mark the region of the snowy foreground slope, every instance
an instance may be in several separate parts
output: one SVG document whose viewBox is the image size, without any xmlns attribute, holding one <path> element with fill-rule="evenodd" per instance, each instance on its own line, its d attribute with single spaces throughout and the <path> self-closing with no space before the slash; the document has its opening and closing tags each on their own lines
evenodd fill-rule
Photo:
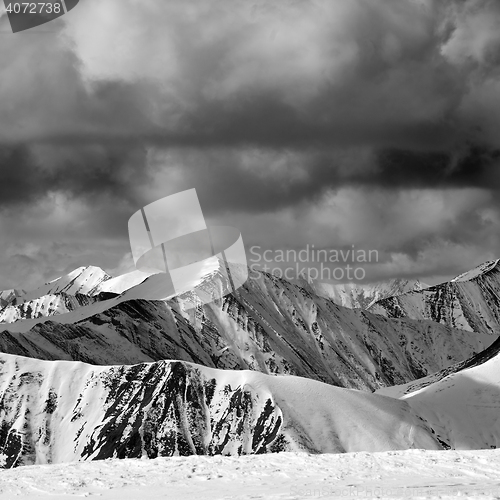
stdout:
<svg viewBox="0 0 500 500">
<path fill-rule="evenodd" d="M 168 359 L 177 359 L 224 369 L 249 369 L 263 372 L 298 375 L 345 387 L 374 390 L 380 387 L 408 382 L 438 371 L 481 351 L 493 342 L 494 336 L 468 332 L 432 322 L 407 319 L 390 319 L 364 311 L 345 308 L 306 289 L 263 272 L 246 283 L 237 293 L 195 309 L 186 310 L 186 297 L 179 296 L 166 300 L 149 300 L 158 277 L 133 273 L 117 278 L 104 279 L 103 271 L 98 268 L 79 269 L 82 280 L 74 276 L 62 278 L 42 287 L 40 291 L 50 293 L 39 299 L 32 297 L 29 301 L 9 304 L 0 314 L 17 314 L 15 322 L 0 324 L 0 350 L 7 353 L 51 360 L 75 360 L 98 364 L 130 364 Z M 68 313 L 47 304 L 73 304 Z M 212 286 L 217 286 L 224 277 L 215 272 L 212 277 Z M 26 319 L 18 319 L 26 310 L 37 311 L 36 317 L 25 315 Z M 71 302 L 67 291 L 78 291 Z M 93 295 L 80 294 L 85 290 L 92 291 Z"/>
<path fill-rule="evenodd" d="M 131 459 L 49 465 L 36 465 L 2 471 L 0 478 L 0 500 L 22 498 L 26 500 L 70 499 L 88 497 L 103 500 L 143 499 L 154 500 L 182 500 L 201 499 L 254 500 L 258 499 L 275 500 L 362 498 L 406 499 L 411 498 L 434 498 L 447 499 L 466 498 L 496 499 L 500 497 L 500 487 L 498 475 L 500 468 L 500 450 L 457 451 L 406 450 L 374 453 L 325 454 L 287 453 L 233 457 L 214 457 L 198 456 L 159 458 L 151 460 Z"/>
<path fill-rule="evenodd" d="M 500 260 L 485 262 L 476 268 L 461 275 L 450 281 L 418 291 L 409 292 L 402 295 L 383 299 L 377 302 L 370 307 L 371 312 L 384 315 L 390 318 L 399 318 L 428 319 L 452 327 L 477 332 L 498 335 L 500 331 Z"/>
<path fill-rule="evenodd" d="M 76 362 L 51 362 L 0 354 L 1 427 L 0 432 L 0 456 L 5 468 L 36 463 L 54 463 L 97 459 L 202 454 L 217 455 L 256 454 L 277 451 L 304 451 L 324 453 L 336 453 L 352 451 L 378 451 L 415 448 L 442 449 L 431 429 L 411 409 L 405 401 L 360 391 L 344 389 L 308 379 L 290 376 L 272 376 L 250 371 L 219 370 L 177 361 L 168 361 L 130 366 L 99 367 Z"/>
</svg>

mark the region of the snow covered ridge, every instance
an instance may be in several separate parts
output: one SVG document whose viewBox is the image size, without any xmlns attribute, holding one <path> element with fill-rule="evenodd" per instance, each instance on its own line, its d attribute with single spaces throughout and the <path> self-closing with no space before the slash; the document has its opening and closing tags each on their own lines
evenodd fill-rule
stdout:
<svg viewBox="0 0 500 500">
<path fill-rule="evenodd" d="M 55 463 L 93 459 L 187 455 L 234 455 L 286 451 L 333 453 L 353 451 L 378 451 L 414 448 L 442 449 L 432 431 L 404 401 L 374 394 L 339 388 L 308 379 L 290 376 L 275 377 L 255 372 L 219 370 L 177 361 L 168 361 L 130 366 L 99 367 L 75 362 L 51 362 L 0 354 L 0 384 L 2 396 L 2 423 L 0 429 L 0 454 L 5 468 L 38 463 Z"/>
<path fill-rule="evenodd" d="M 107 300 L 114 296 L 122 294 L 128 290 L 136 288 L 152 274 L 139 271 L 135 271 L 113 278 L 99 267 L 88 266 L 78 268 L 66 275 L 51 281 L 28 292 L 21 290 L 8 290 L 0 292 L 0 323 L 9 323 L 29 319 L 38 319 L 67 313 L 96 302 Z"/>
<path fill-rule="evenodd" d="M 453 282 L 457 282 L 470 281 L 479 276 L 484 275 L 497 268 L 500 260 L 498 258 L 497 260 L 489 261 L 481 264 L 475 268 L 467 272 L 463 273 L 451 280 Z"/>
<path fill-rule="evenodd" d="M 249 280 L 237 293 L 194 310 L 184 310 L 182 295 L 166 301 L 154 301 L 135 298 L 147 296 L 149 287 L 154 287 L 155 276 L 150 277 L 116 297 L 88 305 L 67 313 L 0 325 L 0 350 L 7 353 L 50 360 L 74 360 L 103 365 L 112 364 L 130 364 L 168 359 L 177 359 L 223 369 L 250 369 L 265 373 L 298 375 L 344 387 L 372 390 L 385 386 L 409 382 L 440 370 L 483 350 L 495 340 L 490 336 L 473 334 L 428 321 L 393 320 L 364 311 L 345 308 L 286 281 L 261 272 L 258 279 Z M 216 286 L 219 277 L 215 276 L 206 286 Z"/>
<path fill-rule="evenodd" d="M 91 266 L 87 266 L 78 268 L 66 275 L 58 278 L 35 289 L 24 294 L 23 300 L 27 301 L 41 297 L 41 296 L 64 292 L 69 295 L 83 294 L 92 295 L 101 292 L 100 287 L 112 277 L 99 267 Z"/>
<path fill-rule="evenodd" d="M 473 332 L 498 336 L 500 332 L 500 271 L 499 260 L 484 263 L 473 270 L 463 274 L 451 281 L 430 287 L 420 291 L 412 291 L 396 297 L 392 297 L 380 300 L 371 306 L 369 310 L 374 313 L 383 315 L 389 318 L 399 318 L 428 319 L 455 328 L 459 328 Z"/>
<path fill-rule="evenodd" d="M 33 290 L 28 291 L 20 290 L 8 290 L 0 292 L 0 323 L 6 322 L 10 323 L 21 320 L 37 318 L 62 314 L 104 299 L 109 298 L 109 293 L 102 293 L 108 291 L 105 284 L 114 280 L 103 269 L 93 266 L 78 268 L 66 275 L 51 281 Z"/>
<path fill-rule="evenodd" d="M 412 392 L 407 393 L 408 386 L 385 388 L 378 393 L 399 397 L 410 404 L 415 411 L 428 422 L 441 440 L 453 448 L 460 449 L 483 448 L 500 448 L 500 421 L 498 417 L 500 406 L 500 341 L 497 341 L 491 348 L 481 355 L 472 359 L 460 369 L 438 380 L 428 384 L 426 380 Z"/>
<path fill-rule="evenodd" d="M 494 357 L 500 355 L 500 336 L 496 341 L 483 351 L 463 361 L 457 363 L 449 367 L 415 381 L 400 385 L 383 388 L 376 391 L 378 393 L 395 397 L 401 397 L 407 394 L 418 391 L 430 385 L 440 381 L 446 377 L 459 372 L 485 363 Z"/>
<path fill-rule="evenodd" d="M 0 322 L 12 323 L 24 319 L 33 319 L 67 313 L 81 307 L 97 302 L 103 298 L 102 294 L 91 296 L 78 293 L 75 295 L 70 295 L 63 292 L 45 295 L 35 299 L 23 301 L 17 305 L 19 299 L 15 299 L 8 305 L 0 310 Z"/>
</svg>

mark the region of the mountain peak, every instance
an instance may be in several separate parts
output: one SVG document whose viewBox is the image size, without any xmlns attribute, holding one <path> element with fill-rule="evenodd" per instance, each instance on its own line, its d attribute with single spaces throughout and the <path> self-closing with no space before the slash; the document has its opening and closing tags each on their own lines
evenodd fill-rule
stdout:
<svg viewBox="0 0 500 500">
<path fill-rule="evenodd" d="M 90 265 L 79 267 L 67 274 L 50 281 L 39 287 L 26 293 L 23 297 L 24 301 L 35 299 L 42 296 L 62 292 L 72 295 L 81 294 L 91 295 L 98 288 L 100 284 L 110 279 L 112 277 L 99 267 Z"/>
</svg>

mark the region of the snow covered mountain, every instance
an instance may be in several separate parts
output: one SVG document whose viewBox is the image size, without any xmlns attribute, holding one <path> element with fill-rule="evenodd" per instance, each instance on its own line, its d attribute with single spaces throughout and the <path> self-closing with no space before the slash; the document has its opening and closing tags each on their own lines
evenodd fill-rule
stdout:
<svg viewBox="0 0 500 500">
<path fill-rule="evenodd" d="M 375 302 L 388 297 L 401 295 L 410 291 L 421 290 L 429 286 L 417 280 L 398 279 L 370 284 L 349 283 L 337 284 L 333 284 L 312 280 L 308 281 L 302 278 L 300 285 L 304 287 L 306 282 L 316 294 L 330 299 L 337 304 L 345 307 L 367 309 Z"/>
<path fill-rule="evenodd" d="M 138 284 L 109 299 L 111 286 L 105 294 L 99 286 L 92 288 L 93 293 L 99 292 L 102 300 L 85 305 L 66 313 L 0 324 L 0 350 L 7 353 L 52 360 L 75 360 L 98 364 L 129 364 L 167 359 L 177 359 L 224 369 L 249 369 L 268 373 L 300 375 L 343 387 L 373 390 L 383 386 L 405 383 L 438 371 L 481 351 L 494 340 L 491 336 L 474 334 L 431 322 L 406 319 L 389 319 L 364 311 L 345 308 L 298 286 L 262 272 L 257 279 L 251 279 L 234 294 L 187 311 L 184 300 L 190 300 L 189 293 L 164 301 L 140 299 L 154 295 L 156 275 L 137 278 Z M 207 286 L 217 286 L 223 275 L 215 273 Z M 80 284 L 73 282 L 74 288 L 81 290 Z M 110 278 L 102 284 L 112 283 Z"/>
<path fill-rule="evenodd" d="M 280 451 L 301 451 L 335 453 L 350 451 L 378 451 L 416 448 L 441 449 L 431 429 L 412 411 L 406 402 L 384 396 L 339 388 L 308 379 L 290 376 L 275 377 L 251 371 L 224 371 L 177 361 L 163 361 L 151 364 L 99 367 L 76 362 L 51 362 L 0 354 L 0 384 L 2 399 L 0 438 L 0 456 L 4 467 L 40 463 L 53 463 L 95 459 L 203 454 L 241 455 Z"/>
<path fill-rule="evenodd" d="M 152 274 L 136 271 L 113 278 L 100 268 L 95 266 L 79 267 L 67 275 L 58 278 L 28 292 L 16 290 L 7 290 L 0 293 L 1 306 L 0 311 L 0 323 L 10 323 L 27 319 L 38 319 L 67 313 L 88 305 L 111 298 L 139 285 Z"/>
<path fill-rule="evenodd" d="M 483 352 L 446 370 L 409 384 L 381 389 L 377 393 L 406 400 L 435 432 L 440 442 L 455 449 L 480 449 L 500 447 L 500 421 L 498 417 L 500 406 L 500 338 L 495 343 Z"/>
<path fill-rule="evenodd" d="M 71 295 L 64 292 L 59 293 L 44 295 L 38 298 L 34 298 L 30 300 L 23 301 L 18 298 L 12 301 L 2 309 L 0 309 L 0 322 L 12 323 L 24 319 L 33 319 L 66 313 L 101 300 L 105 296 L 91 296 L 84 294 L 77 293 L 76 295 Z"/>
<path fill-rule="evenodd" d="M 392 386 L 379 389 L 375 392 L 393 397 L 401 397 L 410 393 L 415 392 L 439 381 L 450 375 L 454 374 L 466 369 L 481 365 L 500 354 L 500 336 L 496 341 L 483 351 L 465 360 L 454 364 L 449 367 L 422 378 L 404 384 Z"/>
<path fill-rule="evenodd" d="M 68 295 L 74 295 L 78 294 L 93 295 L 100 292 L 100 287 L 112 277 L 100 268 L 95 266 L 87 266 L 78 268 L 66 275 L 51 281 L 35 289 L 25 293 L 21 298 L 24 302 L 47 295 L 51 295 L 62 292 Z"/>
<path fill-rule="evenodd" d="M 192 299 L 189 292 L 163 300 L 154 300 L 162 276 L 133 274 L 113 279 L 97 268 L 81 268 L 77 271 L 11 301 L 0 312 L 11 317 L 0 325 L 0 462 L 5 467 L 37 463 L 51 463 L 108 458 L 145 457 L 198 454 L 223 455 L 255 454 L 278 451 L 338 452 L 452 447 L 468 449 L 498 446 L 500 427 L 495 416 L 500 405 L 500 341 L 490 333 L 460 329 L 428 319 L 390 318 L 367 311 L 343 307 L 305 287 L 301 287 L 262 272 L 234 293 L 193 309 L 185 307 Z M 456 278 L 450 285 L 475 300 L 477 318 L 493 318 L 496 262 Z M 201 288 L 222 287 L 223 274 L 215 270 L 200 280 Z"/>
<path fill-rule="evenodd" d="M 370 307 L 371 312 L 383 315 L 389 318 L 401 318 L 428 319 L 452 327 L 480 333 L 500 335 L 500 271 L 499 260 L 487 262 L 468 272 L 461 275 L 450 281 L 418 291 L 412 291 L 396 297 L 391 297 L 380 300 Z"/>
</svg>

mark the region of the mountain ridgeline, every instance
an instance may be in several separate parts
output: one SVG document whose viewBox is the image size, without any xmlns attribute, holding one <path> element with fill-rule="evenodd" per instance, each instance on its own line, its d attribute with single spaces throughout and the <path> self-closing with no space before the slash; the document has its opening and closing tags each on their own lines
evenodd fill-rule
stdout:
<svg viewBox="0 0 500 500">
<path fill-rule="evenodd" d="M 240 455 L 285 451 L 324 453 L 405 449 L 482 448 L 500 446 L 500 430 L 496 415 L 500 402 L 498 319 L 499 274 L 497 261 L 487 263 L 444 284 L 419 290 L 419 286 L 400 283 L 361 293 L 366 300 L 397 289 L 400 294 L 368 304 L 370 310 L 343 307 L 305 282 L 300 286 L 266 273 L 260 273 L 235 292 L 207 304 L 192 308 L 192 292 L 156 300 L 159 276 L 135 272 L 114 279 L 96 267 L 80 268 L 33 291 L 9 290 L 2 293 L 0 339 L 0 467 L 99 459 L 204 454 Z M 225 274 L 216 268 L 201 279 L 199 285 L 210 295 L 211 287 L 223 289 L 227 284 Z"/>
<path fill-rule="evenodd" d="M 167 361 L 129 366 L 98 367 L 76 362 L 50 362 L 1 354 L 0 359 L 0 383 L 2 398 L 0 437 L 0 459 L 5 467 L 43 463 L 54 463 L 112 458 L 131 458 L 202 454 L 240 455 L 282 451 L 297 451 L 338 453 L 349 451 L 379 451 L 414 447 L 440 449 L 441 445 L 425 422 L 412 411 L 406 402 L 369 393 L 338 388 L 308 379 L 290 376 L 274 377 L 256 372 L 219 370 L 177 361 Z"/>
<path fill-rule="evenodd" d="M 429 287 L 423 290 L 411 291 L 398 296 L 390 297 L 378 301 L 369 308 L 371 312 L 391 318 L 408 318 L 420 320 L 430 320 L 454 328 L 458 328 L 472 332 L 488 334 L 496 336 L 500 335 L 500 260 L 487 262 L 470 271 L 459 276 L 448 282 Z"/>
<path fill-rule="evenodd" d="M 251 279 L 235 293 L 214 302 L 192 309 L 186 309 L 183 295 L 160 301 L 141 299 L 154 284 L 155 276 L 151 276 L 109 299 L 111 291 L 102 292 L 100 287 L 93 286 L 88 304 L 63 314 L 57 314 L 56 310 L 38 309 L 40 315 L 33 319 L 24 319 L 0 325 L 0 350 L 7 353 L 49 360 L 73 360 L 96 364 L 130 364 L 170 359 L 186 361 L 223 369 L 249 369 L 265 373 L 299 375 L 343 387 L 369 390 L 410 381 L 438 371 L 481 351 L 494 341 L 492 336 L 473 333 L 428 321 L 420 321 L 404 318 L 391 319 L 366 311 L 342 307 L 312 291 L 266 273 L 259 273 L 258 278 Z M 108 284 L 111 280 L 102 280 L 84 271 L 86 282 Z M 20 314 L 31 304 L 40 299 L 34 299 L 14 306 Z M 209 280 L 212 285 L 225 278 L 222 274 L 214 273 Z M 66 292 L 43 289 L 53 297 Z M 81 292 L 81 284 L 73 279 L 73 288 Z"/>
</svg>

